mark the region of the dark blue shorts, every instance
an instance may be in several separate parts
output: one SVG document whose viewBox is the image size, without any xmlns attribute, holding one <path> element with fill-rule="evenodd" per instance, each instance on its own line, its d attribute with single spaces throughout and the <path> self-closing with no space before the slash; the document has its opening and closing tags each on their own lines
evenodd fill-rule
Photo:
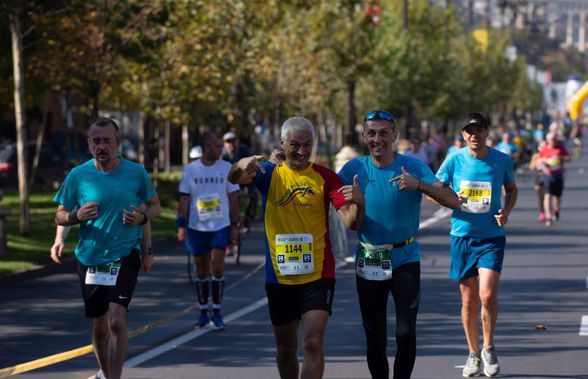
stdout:
<svg viewBox="0 0 588 379">
<path fill-rule="evenodd" d="M 451 262 L 449 276 L 453 280 L 464 280 L 478 275 L 477 268 L 484 268 L 499 272 L 502 270 L 506 238 L 502 236 L 490 238 L 459 237 L 451 235 L 451 254 L 450 252 Z"/>
<path fill-rule="evenodd" d="M 199 255 L 207 253 L 213 249 L 224 250 L 229 243 L 230 225 L 217 231 L 211 232 L 203 232 L 187 228 L 187 234 L 184 246 L 188 254 Z"/>
<path fill-rule="evenodd" d="M 564 184 L 563 174 L 560 174 L 553 175 L 544 175 L 542 179 L 542 183 L 544 192 L 552 195 L 558 197 L 562 195 Z"/>
</svg>

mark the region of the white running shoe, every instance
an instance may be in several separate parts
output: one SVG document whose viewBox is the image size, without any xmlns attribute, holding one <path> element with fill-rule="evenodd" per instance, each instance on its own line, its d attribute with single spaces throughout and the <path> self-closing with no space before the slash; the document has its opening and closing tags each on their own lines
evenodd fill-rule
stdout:
<svg viewBox="0 0 588 379">
<path fill-rule="evenodd" d="M 500 367 L 499 365 L 497 356 L 495 352 L 495 348 L 492 344 L 492 346 L 483 349 L 481 353 L 481 357 L 484 365 L 484 374 L 488 377 L 493 377 L 497 375 L 500 371 Z"/>
<path fill-rule="evenodd" d="M 464 368 L 462 372 L 463 377 L 471 377 L 480 375 L 481 371 L 482 371 L 481 362 L 480 356 L 474 352 L 470 352 L 468 357 Z"/>
</svg>

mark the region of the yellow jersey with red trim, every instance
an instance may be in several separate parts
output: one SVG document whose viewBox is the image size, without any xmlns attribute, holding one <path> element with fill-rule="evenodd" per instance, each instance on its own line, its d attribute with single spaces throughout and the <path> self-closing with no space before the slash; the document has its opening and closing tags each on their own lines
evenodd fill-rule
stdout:
<svg viewBox="0 0 588 379">
<path fill-rule="evenodd" d="M 304 284 L 323 278 L 335 278 L 335 264 L 329 234 L 328 212 L 331 203 L 337 209 L 344 205 L 349 204 L 338 190 L 343 184 L 337 174 L 322 166 L 312 163 L 304 170 L 293 170 L 285 164 L 278 166 L 270 162 L 262 162 L 265 173 L 258 169 L 255 179 L 255 184 L 262 196 L 262 203 L 265 222 L 266 282 L 291 285 Z"/>
</svg>

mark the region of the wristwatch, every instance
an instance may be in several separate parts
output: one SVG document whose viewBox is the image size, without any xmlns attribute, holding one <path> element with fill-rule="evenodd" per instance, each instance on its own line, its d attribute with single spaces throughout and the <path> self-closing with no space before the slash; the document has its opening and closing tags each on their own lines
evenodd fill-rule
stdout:
<svg viewBox="0 0 588 379">
<path fill-rule="evenodd" d="M 141 221 L 140 225 L 145 225 L 148 221 L 149 223 L 149 219 L 147 215 L 142 211 L 140 212 L 144 217 L 145 218 Z"/>
</svg>

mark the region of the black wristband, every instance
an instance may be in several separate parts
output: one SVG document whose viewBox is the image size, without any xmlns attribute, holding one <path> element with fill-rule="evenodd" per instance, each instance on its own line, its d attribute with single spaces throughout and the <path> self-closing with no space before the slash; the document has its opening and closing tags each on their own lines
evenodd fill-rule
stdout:
<svg viewBox="0 0 588 379">
<path fill-rule="evenodd" d="M 144 216 L 144 218 L 141 222 L 140 225 L 145 225 L 148 221 L 149 223 L 149 219 L 145 213 L 141 211 L 140 213 Z"/>
<path fill-rule="evenodd" d="M 74 225 L 79 223 L 80 221 L 77 216 L 77 211 L 70 211 L 68 215 L 68 221 L 69 225 Z"/>
</svg>

